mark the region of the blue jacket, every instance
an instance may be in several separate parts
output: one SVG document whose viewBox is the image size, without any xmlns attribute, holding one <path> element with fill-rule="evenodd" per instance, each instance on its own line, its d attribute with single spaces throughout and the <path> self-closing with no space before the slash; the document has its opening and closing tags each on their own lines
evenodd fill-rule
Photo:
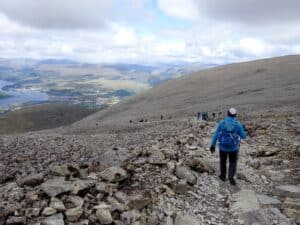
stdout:
<svg viewBox="0 0 300 225">
<path fill-rule="evenodd" d="M 217 142 L 221 131 L 224 129 L 225 123 L 226 122 L 234 123 L 234 132 L 239 135 L 240 138 L 245 139 L 246 139 L 247 135 L 241 123 L 234 118 L 235 117 L 230 117 L 228 116 L 218 124 L 218 126 L 214 134 L 212 139 L 211 146 L 215 146 Z M 219 147 L 220 151 L 230 152 L 239 150 L 239 142 L 237 145 L 229 147 L 227 146 L 228 147 L 222 146 L 219 142 Z"/>
</svg>

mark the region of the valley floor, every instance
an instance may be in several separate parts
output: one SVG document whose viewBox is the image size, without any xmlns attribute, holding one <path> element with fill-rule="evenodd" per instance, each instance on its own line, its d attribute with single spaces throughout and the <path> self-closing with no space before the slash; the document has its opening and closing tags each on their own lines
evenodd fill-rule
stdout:
<svg viewBox="0 0 300 225">
<path fill-rule="evenodd" d="M 218 179 L 218 154 L 211 155 L 209 149 L 210 139 L 216 125 L 215 121 L 201 122 L 190 118 L 123 124 L 122 129 L 109 129 L 105 132 L 95 130 L 77 134 L 65 129 L 15 135 L 1 136 L 0 181 L 0 224 L 47 224 L 65 224 L 80 225 L 89 224 L 180 225 L 213 224 L 217 225 L 234 224 L 300 224 L 300 160 L 299 137 L 300 127 L 298 114 L 282 115 L 269 113 L 259 116 L 245 117 L 243 121 L 248 129 L 249 138 L 242 143 L 238 163 L 237 186 L 232 186 L 227 182 L 223 182 Z"/>
</svg>

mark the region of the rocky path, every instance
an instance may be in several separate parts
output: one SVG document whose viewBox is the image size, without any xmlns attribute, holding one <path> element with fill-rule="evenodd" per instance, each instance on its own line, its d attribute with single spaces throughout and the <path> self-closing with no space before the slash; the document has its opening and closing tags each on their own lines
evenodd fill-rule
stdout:
<svg viewBox="0 0 300 225">
<path fill-rule="evenodd" d="M 297 147 L 298 130 L 294 117 L 289 120 L 283 121 L 267 119 L 254 122 L 251 120 L 247 121 L 250 137 L 241 147 L 237 177 L 238 186 L 232 186 L 227 182 L 223 182 L 218 179 L 218 156 L 210 154 L 208 147 L 215 124 L 184 120 L 167 122 L 158 126 L 150 125 L 148 130 L 144 130 L 129 128 L 127 133 L 86 134 L 82 135 L 60 134 L 38 134 L 1 137 L 0 182 L 0 225 L 28 224 L 33 225 L 83 225 L 87 224 L 144 225 L 188 225 L 211 224 L 217 225 L 268 224 L 299 224 L 300 218 L 299 153 Z"/>
</svg>

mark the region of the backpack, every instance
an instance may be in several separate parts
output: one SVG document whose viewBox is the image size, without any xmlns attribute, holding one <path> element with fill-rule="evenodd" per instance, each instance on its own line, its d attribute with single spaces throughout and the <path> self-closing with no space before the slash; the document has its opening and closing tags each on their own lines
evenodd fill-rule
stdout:
<svg viewBox="0 0 300 225">
<path fill-rule="evenodd" d="M 239 136 L 236 131 L 236 122 L 224 121 L 222 125 L 221 130 L 219 134 L 218 140 L 221 146 L 227 147 L 228 148 L 232 147 L 233 148 L 239 145 Z"/>
</svg>

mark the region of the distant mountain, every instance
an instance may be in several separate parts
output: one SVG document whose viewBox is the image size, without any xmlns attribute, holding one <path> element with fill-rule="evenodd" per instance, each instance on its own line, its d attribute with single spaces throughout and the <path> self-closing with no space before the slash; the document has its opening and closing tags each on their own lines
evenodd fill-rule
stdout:
<svg viewBox="0 0 300 225">
<path fill-rule="evenodd" d="M 108 68 L 116 70 L 120 72 L 141 73 L 156 74 L 154 75 L 162 74 L 162 75 L 166 74 L 170 75 L 171 74 L 186 74 L 197 71 L 201 69 L 209 68 L 214 67 L 219 65 L 217 64 L 212 64 L 197 62 L 187 62 L 165 63 L 142 64 L 122 63 L 91 63 L 79 62 L 74 60 L 66 59 L 47 59 L 39 60 L 23 58 L 11 58 L 13 59 L 0 58 L 0 67 L 2 70 L 6 68 L 35 68 L 39 66 L 48 65 L 57 65 L 62 66 L 64 65 L 86 67 L 86 68 L 91 67 L 99 66 L 104 68 Z"/>
<path fill-rule="evenodd" d="M 160 84 L 175 77 L 186 75 L 198 70 L 210 67 L 211 65 L 199 63 L 176 62 L 176 64 L 164 64 L 160 63 L 150 64 L 113 63 L 107 64 L 102 64 L 82 63 L 67 59 L 46 59 L 42 60 L 24 59 L 0 59 L 0 80 L 9 81 L 13 83 L 3 89 L 7 90 L 16 91 L 29 90 L 38 91 L 46 93 L 52 101 L 58 101 L 67 100 L 75 104 L 83 103 L 92 105 L 96 107 L 107 104 L 109 105 L 114 104 L 125 98 Z"/>
<path fill-rule="evenodd" d="M 38 62 L 37 60 L 31 59 L 24 59 L 20 58 L 14 59 L 15 58 L 11 59 L 0 58 L 0 67 L 13 68 L 26 68 L 36 66 L 36 65 Z"/>
<path fill-rule="evenodd" d="M 102 64 L 105 66 L 111 68 L 117 69 L 121 71 L 130 72 L 147 72 L 147 73 L 151 72 L 157 68 L 153 66 L 142 65 L 136 64 L 129 64 L 119 63 L 115 63 L 113 64 Z"/>
<path fill-rule="evenodd" d="M 66 59 L 48 59 L 39 61 L 38 62 L 39 65 L 46 64 L 50 64 L 50 65 L 54 64 L 58 65 L 62 64 L 60 65 L 68 64 L 70 65 L 75 64 L 80 64 L 77 62 L 72 60 Z"/>
<path fill-rule="evenodd" d="M 104 66 L 120 70 L 121 71 L 144 72 L 158 74 L 177 74 L 175 73 L 183 74 L 187 74 L 191 72 L 199 71 L 201 69 L 209 68 L 214 67 L 219 65 L 217 64 L 212 64 L 196 62 L 177 62 L 175 63 L 157 63 L 141 65 L 142 64 L 129 64 L 121 63 L 103 64 Z"/>
</svg>

